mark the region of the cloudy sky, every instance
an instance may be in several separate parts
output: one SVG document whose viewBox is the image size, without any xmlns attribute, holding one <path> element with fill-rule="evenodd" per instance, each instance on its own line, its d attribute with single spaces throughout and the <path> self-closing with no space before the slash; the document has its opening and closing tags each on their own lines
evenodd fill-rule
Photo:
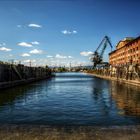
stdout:
<svg viewBox="0 0 140 140">
<path fill-rule="evenodd" d="M 4 61 L 8 61 L 12 60 L 19 61 L 28 65 L 30 61 L 35 65 L 52 65 L 50 66 L 58 65 L 69 65 L 70 62 L 73 65 L 86 65 L 91 64 L 89 58 L 92 53 L 96 48 L 104 36 L 107 35 L 110 37 L 113 46 L 115 46 L 117 42 L 125 37 L 136 37 L 140 35 L 140 27 L 139 29 L 140 21 L 140 4 L 139 0 L 0 0 L 0 60 Z M 109 48 L 105 54 L 104 58 L 106 59 Z"/>
</svg>

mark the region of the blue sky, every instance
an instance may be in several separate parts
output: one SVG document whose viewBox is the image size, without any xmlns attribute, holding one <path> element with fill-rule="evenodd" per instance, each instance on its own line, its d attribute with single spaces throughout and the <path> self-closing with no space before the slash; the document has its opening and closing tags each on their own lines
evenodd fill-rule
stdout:
<svg viewBox="0 0 140 140">
<path fill-rule="evenodd" d="M 23 63 L 28 65 L 31 59 L 33 65 L 38 65 L 36 66 L 45 65 L 64 65 L 68 66 L 70 62 L 74 65 L 86 65 L 91 64 L 89 60 L 89 56 L 96 48 L 104 36 L 107 35 L 110 37 L 113 46 L 115 46 L 117 42 L 125 37 L 136 37 L 140 35 L 140 27 L 139 29 L 140 21 L 140 4 L 139 0 L 0 0 L 0 60 L 7 61 L 12 59 L 20 61 Z M 107 61 L 107 53 L 109 52 L 109 48 L 105 53 L 104 57 Z"/>
</svg>

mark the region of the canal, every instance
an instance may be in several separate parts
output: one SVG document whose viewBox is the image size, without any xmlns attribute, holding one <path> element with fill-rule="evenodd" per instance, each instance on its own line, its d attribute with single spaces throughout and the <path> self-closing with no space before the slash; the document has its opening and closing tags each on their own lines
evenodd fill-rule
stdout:
<svg viewBox="0 0 140 140">
<path fill-rule="evenodd" d="M 10 89 L 0 91 L 0 124 L 10 124 L 49 125 L 83 125 L 102 126 L 125 125 L 140 125 L 140 88 L 102 79 L 86 74 L 80 73 L 56 73 L 56 77 L 51 79 L 38 82 L 23 86 L 17 87 Z"/>
</svg>

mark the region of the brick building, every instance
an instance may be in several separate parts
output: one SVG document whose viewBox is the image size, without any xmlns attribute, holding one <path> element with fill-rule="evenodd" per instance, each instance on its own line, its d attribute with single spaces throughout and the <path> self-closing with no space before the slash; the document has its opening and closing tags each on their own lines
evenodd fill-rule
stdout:
<svg viewBox="0 0 140 140">
<path fill-rule="evenodd" d="M 122 40 L 117 44 L 116 49 L 117 50 L 112 51 L 109 55 L 109 63 L 114 66 L 126 65 L 131 64 L 139 64 L 140 66 L 140 36 L 134 39 L 135 38 L 126 38 L 123 40 Z"/>
</svg>

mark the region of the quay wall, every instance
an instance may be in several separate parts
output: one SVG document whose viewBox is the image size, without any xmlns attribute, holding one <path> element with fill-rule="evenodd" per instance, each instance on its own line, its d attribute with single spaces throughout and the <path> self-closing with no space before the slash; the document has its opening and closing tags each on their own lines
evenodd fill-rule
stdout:
<svg viewBox="0 0 140 140">
<path fill-rule="evenodd" d="M 11 87 L 23 84 L 25 84 L 35 81 L 48 78 L 51 77 L 52 74 L 50 69 L 47 66 L 46 68 L 42 67 L 32 67 L 26 66 L 19 64 L 18 65 L 10 64 L 1 63 L 0 66 L 0 89 Z"/>
<path fill-rule="evenodd" d="M 120 82 L 129 84 L 134 85 L 140 86 L 140 66 L 138 65 L 130 65 L 128 66 L 124 66 L 114 67 L 102 68 L 98 69 L 88 70 L 86 72 L 95 76 L 101 78 L 112 80 L 118 81 Z"/>
</svg>

